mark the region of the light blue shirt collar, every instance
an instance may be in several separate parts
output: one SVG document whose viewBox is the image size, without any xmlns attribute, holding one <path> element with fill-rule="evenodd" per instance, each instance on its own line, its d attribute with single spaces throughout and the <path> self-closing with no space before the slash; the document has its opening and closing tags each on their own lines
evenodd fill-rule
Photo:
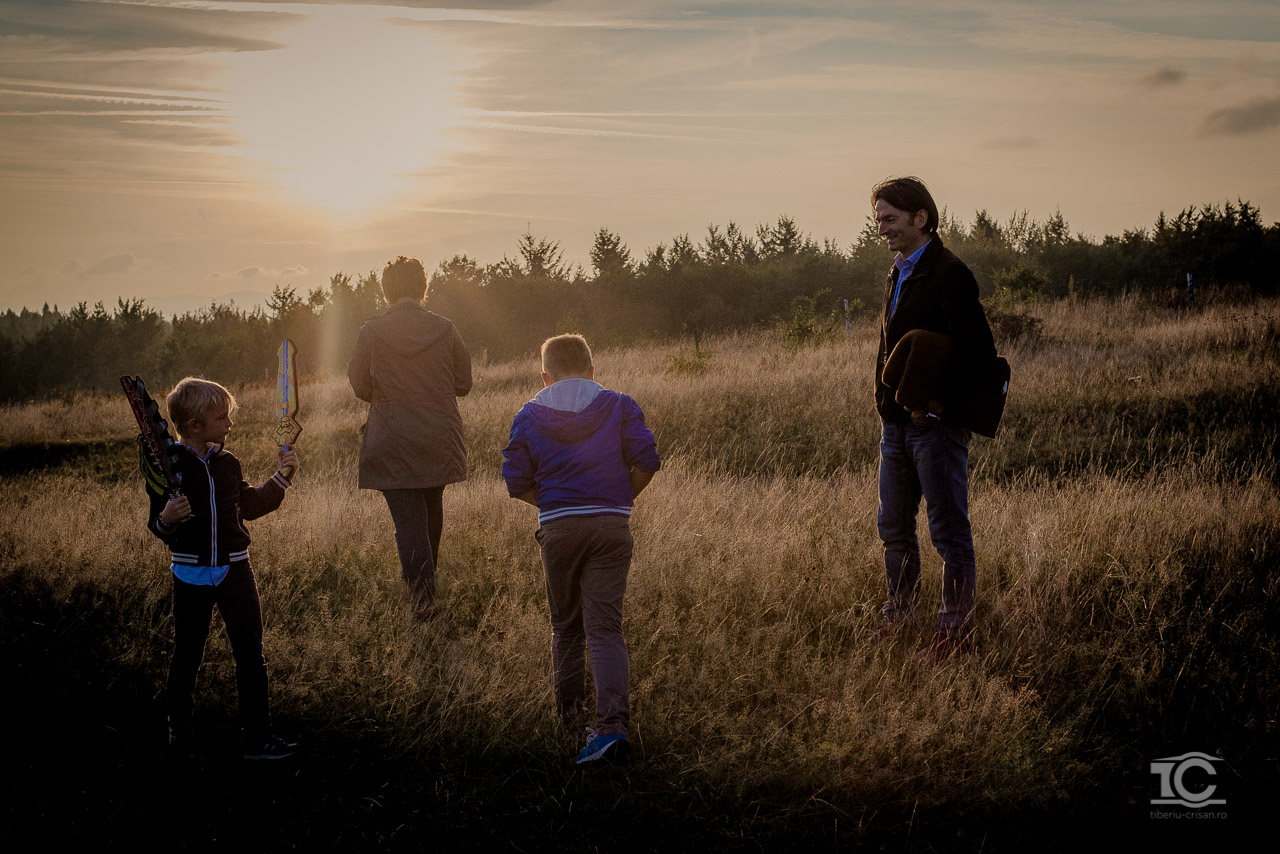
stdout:
<svg viewBox="0 0 1280 854">
<path fill-rule="evenodd" d="M 923 253 L 932 241 L 932 237 L 927 242 L 905 259 L 900 252 L 895 257 L 894 263 L 899 272 L 897 281 L 901 282 L 910 276 Z"/>
<path fill-rule="evenodd" d="M 894 264 L 897 271 L 897 275 L 889 313 L 890 318 L 896 310 L 899 300 L 902 283 L 909 278 L 923 253 L 932 241 L 931 237 L 927 242 L 905 259 L 899 252 L 895 257 Z"/>
</svg>

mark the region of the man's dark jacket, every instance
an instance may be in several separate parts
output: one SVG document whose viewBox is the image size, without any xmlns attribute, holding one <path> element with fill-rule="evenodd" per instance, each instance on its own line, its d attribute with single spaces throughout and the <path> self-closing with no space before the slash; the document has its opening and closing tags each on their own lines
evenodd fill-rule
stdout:
<svg viewBox="0 0 1280 854">
<path fill-rule="evenodd" d="M 896 311 L 889 317 L 894 285 L 895 270 L 891 268 L 886 285 L 876 372 L 875 397 L 878 412 L 885 421 L 900 422 L 910 420 L 910 413 L 894 401 L 893 390 L 883 384 L 882 377 L 886 360 L 899 340 L 909 331 L 921 329 L 950 336 L 952 343 L 950 359 L 942 374 L 934 396 L 944 406 L 942 418 L 964 426 L 964 412 L 978 382 L 988 371 L 996 355 L 993 337 L 979 301 L 976 280 L 965 264 L 942 245 L 940 237 L 934 234 L 909 277 L 903 282 Z"/>
</svg>

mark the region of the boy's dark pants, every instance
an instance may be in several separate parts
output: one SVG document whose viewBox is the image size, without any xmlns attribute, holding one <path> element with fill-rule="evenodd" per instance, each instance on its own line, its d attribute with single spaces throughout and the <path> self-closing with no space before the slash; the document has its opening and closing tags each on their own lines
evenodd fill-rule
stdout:
<svg viewBox="0 0 1280 854">
<path fill-rule="evenodd" d="M 263 629 L 259 596 L 252 570 L 247 560 L 232 564 L 224 581 L 217 586 L 192 585 L 173 577 L 173 608 L 175 643 L 168 674 L 167 697 L 171 726 L 180 731 L 190 729 L 195 684 L 211 622 L 215 604 L 223 618 L 235 660 L 240 722 L 246 738 L 251 740 L 263 738 L 268 732 L 268 683 L 263 652 Z"/>
<path fill-rule="evenodd" d="M 621 627 L 623 599 L 634 545 L 627 517 L 617 515 L 563 517 L 544 523 L 537 532 L 545 573 L 553 633 L 552 652 L 557 707 L 563 723 L 572 727 L 585 706 L 584 646 L 589 650 L 592 674 L 596 690 L 596 734 L 627 734 L 629 719 L 629 658 Z"/>
<path fill-rule="evenodd" d="M 443 524 L 443 512 L 442 499 L 444 486 L 427 488 L 382 490 L 393 519 L 398 553 L 404 578 L 416 605 L 431 606 L 435 600 L 435 570 Z"/>
</svg>

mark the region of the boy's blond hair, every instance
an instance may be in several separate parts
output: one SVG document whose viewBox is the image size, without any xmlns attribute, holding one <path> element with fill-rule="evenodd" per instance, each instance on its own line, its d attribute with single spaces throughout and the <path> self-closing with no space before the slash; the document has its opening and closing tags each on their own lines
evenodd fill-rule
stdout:
<svg viewBox="0 0 1280 854">
<path fill-rule="evenodd" d="M 584 377 L 593 370 L 592 354 L 584 337 L 579 334 L 564 334 L 549 338 L 541 345 L 542 370 L 554 380 L 570 377 Z"/>
<path fill-rule="evenodd" d="M 387 263 L 382 273 L 381 284 L 383 295 L 387 303 L 393 303 L 401 299 L 410 298 L 420 302 L 425 295 L 427 288 L 427 280 L 424 268 L 421 262 L 413 257 L 399 256 L 394 260 Z"/>
<path fill-rule="evenodd" d="M 236 403 L 230 391 L 219 383 L 194 377 L 186 377 L 178 383 L 166 399 L 170 422 L 180 436 L 184 435 L 188 424 L 193 420 L 204 420 L 213 409 L 225 403 L 229 412 L 235 409 Z"/>
</svg>

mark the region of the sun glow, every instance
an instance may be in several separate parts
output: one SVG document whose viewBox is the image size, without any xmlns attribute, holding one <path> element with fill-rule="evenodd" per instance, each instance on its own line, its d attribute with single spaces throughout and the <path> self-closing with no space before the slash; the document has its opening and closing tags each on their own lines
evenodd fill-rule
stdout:
<svg viewBox="0 0 1280 854">
<path fill-rule="evenodd" d="M 311 7 L 309 16 L 282 36 L 286 48 L 235 55 L 230 73 L 246 155 L 267 169 L 270 180 L 281 186 L 292 199 L 351 216 L 409 193 L 425 169 L 437 161 L 445 145 L 443 133 L 456 116 L 449 92 L 455 61 L 444 41 L 423 27 L 389 21 L 361 7 Z"/>
</svg>

